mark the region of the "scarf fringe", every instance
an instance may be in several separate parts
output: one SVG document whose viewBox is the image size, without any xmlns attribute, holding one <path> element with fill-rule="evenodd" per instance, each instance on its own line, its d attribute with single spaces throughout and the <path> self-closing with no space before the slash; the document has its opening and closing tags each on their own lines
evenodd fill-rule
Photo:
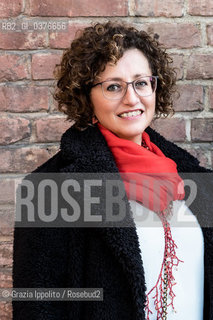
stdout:
<svg viewBox="0 0 213 320">
<path fill-rule="evenodd" d="M 150 315 L 154 313 L 150 309 L 150 297 L 153 292 L 155 294 L 151 298 L 155 299 L 154 300 L 155 309 L 157 312 L 157 320 L 161 320 L 164 313 L 165 315 L 165 308 L 167 309 L 170 305 L 174 311 L 175 310 L 174 306 L 174 302 L 175 294 L 172 288 L 176 285 L 175 280 L 173 273 L 174 267 L 177 267 L 182 260 L 179 259 L 176 254 L 177 245 L 175 243 L 172 237 L 170 225 L 167 219 L 168 216 L 172 214 L 172 207 L 171 204 L 168 208 L 158 213 L 158 215 L 162 223 L 164 230 L 164 237 L 165 241 L 164 256 L 159 276 L 155 286 L 147 293 L 147 300 L 145 308 L 145 311 L 147 315 L 147 320 L 150 320 Z M 166 302 L 166 307 L 164 304 L 164 297 L 165 291 L 166 289 L 168 294 L 169 298 Z M 166 269 L 167 285 L 165 283 L 165 271 Z M 170 302 L 167 301 L 170 300 Z"/>
</svg>

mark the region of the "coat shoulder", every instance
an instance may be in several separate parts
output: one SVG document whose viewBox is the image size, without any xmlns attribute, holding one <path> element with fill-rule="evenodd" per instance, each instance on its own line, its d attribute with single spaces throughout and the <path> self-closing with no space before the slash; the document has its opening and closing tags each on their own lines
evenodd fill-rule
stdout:
<svg viewBox="0 0 213 320">
<path fill-rule="evenodd" d="M 41 165 L 34 170 L 33 173 L 42 173 L 55 172 L 59 172 L 60 168 L 63 167 L 64 164 L 65 166 L 61 151 L 58 151 L 57 153 Z"/>
</svg>

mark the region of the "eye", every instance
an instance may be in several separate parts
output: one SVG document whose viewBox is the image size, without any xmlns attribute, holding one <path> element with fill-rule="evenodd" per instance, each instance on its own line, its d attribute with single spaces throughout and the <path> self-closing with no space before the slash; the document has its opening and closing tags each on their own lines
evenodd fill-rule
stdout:
<svg viewBox="0 0 213 320">
<path fill-rule="evenodd" d="M 135 87 L 138 88 L 142 88 L 149 85 L 148 83 L 149 82 L 143 79 L 141 79 L 136 82 L 135 83 Z"/>
<path fill-rule="evenodd" d="M 112 92 L 117 92 L 122 90 L 122 85 L 118 83 L 110 83 L 112 84 L 107 84 L 106 90 Z"/>
</svg>

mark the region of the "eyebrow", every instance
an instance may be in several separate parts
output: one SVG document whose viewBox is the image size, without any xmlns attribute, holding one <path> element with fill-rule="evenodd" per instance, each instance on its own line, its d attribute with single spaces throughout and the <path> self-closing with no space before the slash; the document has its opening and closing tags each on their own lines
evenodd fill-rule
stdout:
<svg viewBox="0 0 213 320">
<path fill-rule="evenodd" d="M 121 78 L 117 77 L 112 77 L 114 78 L 108 78 L 103 81 L 112 81 L 110 80 L 115 81 L 125 81 Z M 136 74 L 132 77 L 135 79 L 136 79 L 140 77 L 148 77 L 151 75 L 140 74 Z"/>
</svg>

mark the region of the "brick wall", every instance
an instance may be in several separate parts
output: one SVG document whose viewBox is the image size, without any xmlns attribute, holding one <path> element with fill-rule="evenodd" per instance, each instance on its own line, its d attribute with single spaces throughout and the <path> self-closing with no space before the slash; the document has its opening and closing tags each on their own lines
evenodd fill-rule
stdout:
<svg viewBox="0 0 213 320">
<path fill-rule="evenodd" d="M 0 287 L 12 287 L 12 279 L 11 275 L 12 261 L 13 228 L 11 223 L 4 223 L 13 211 L 14 195 L 14 183 L 10 178 L 20 173 L 29 172 L 57 152 L 61 134 L 71 125 L 64 121 L 64 116 L 58 113 L 51 94 L 53 90 L 54 81 L 52 72 L 55 64 L 59 61 L 64 48 L 68 47 L 77 29 L 86 26 L 92 22 L 105 21 L 109 18 L 113 18 L 130 22 L 143 29 L 147 30 L 151 28 L 161 42 L 165 44 L 174 59 L 174 65 L 179 68 L 178 75 L 178 85 L 181 97 L 175 103 L 176 114 L 172 119 L 156 120 L 152 126 L 167 137 L 189 151 L 200 159 L 202 166 L 213 167 L 213 82 L 212 78 L 213 70 L 213 25 L 212 21 L 213 9 L 213 2 L 209 0 L 109 0 L 59 0 L 1 0 L 0 7 L 0 149 L 0 170 L 1 174 L 0 187 L 0 221 Z M 0 320 L 10 320 L 12 312 L 10 303 L 0 302 Z"/>
</svg>

